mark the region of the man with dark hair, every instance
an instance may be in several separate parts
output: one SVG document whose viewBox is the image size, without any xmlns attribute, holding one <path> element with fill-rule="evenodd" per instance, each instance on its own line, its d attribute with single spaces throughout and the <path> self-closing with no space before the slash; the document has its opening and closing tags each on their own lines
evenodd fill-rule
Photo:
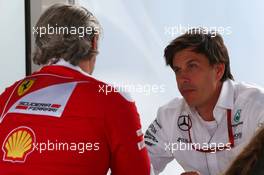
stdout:
<svg viewBox="0 0 264 175">
<path fill-rule="evenodd" d="M 117 91 L 112 87 L 98 80 L 91 76 L 95 63 L 97 52 L 97 43 L 100 33 L 99 23 L 92 13 L 82 7 L 72 5 L 56 4 L 47 9 L 41 16 L 34 29 L 36 45 L 34 56 L 34 62 L 43 66 L 40 70 L 17 82 L 6 90 L 0 97 L 0 143 L 1 147 L 0 156 L 0 174 L 7 175 L 15 174 L 40 175 L 106 175 L 109 169 L 115 175 L 150 175 L 150 163 L 144 143 L 139 116 L 134 101 L 125 94 Z"/>
<path fill-rule="evenodd" d="M 167 164 L 175 158 L 185 171 L 184 175 L 198 174 L 207 175 L 216 175 L 224 172 L 231 162 L 238 154 L 254 134 L 259 125 L 260 127 L 264 120 L 264 90 L 251 85 L 234 82 L 230 69 L 230 64 L 228 52 L 222 38 L 219 34 L 212 35 L 212 31 L 205 31 L 201 28 L 195 28 L 182 35 L 175 39 L 165 48 L 164 55 L 167 64 L 171 67 L 175 74 L 178 88 L 183 98 L 176 98 L 167 104 L 159 108 L 157 115 L 157 119 L 151 124 L 145 135 L 145 140 L 155 173 L 158 174 L 163 171 Z"/>
</svg>

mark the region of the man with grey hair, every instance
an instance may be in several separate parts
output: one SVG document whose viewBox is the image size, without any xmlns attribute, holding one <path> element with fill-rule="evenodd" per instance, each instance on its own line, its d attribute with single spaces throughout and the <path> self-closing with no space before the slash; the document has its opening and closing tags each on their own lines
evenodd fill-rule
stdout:
<svg viewBox="0 0 264 175">
<path fill-rule="evenodd" d="M 98 52 L 97 42 L 100 34 L 100 25 L 96 18 L 85 8 L 71 5 L 55 4 L 46 10 L 42 15 L 34 28 L 36 46 L 33 58 L 34 62 L 40 65 L 44 65 L 39 71 L 16 82 L 0 96 L 0 143 L 2 147 L 0 164 L 1 174 L 65 174 L 84 175 L 88 174 L 95 175 L 104 175 L 111 169 L 112 174 L 119 175 L 146 175 L 150 174 L 150 162 L 144 145 L 139 116 L 134 102 L 127 95 L 117 91 L 112 87 L 98 80 L 91 76 L 95 65 L 96 56 Z"/>
</svg>

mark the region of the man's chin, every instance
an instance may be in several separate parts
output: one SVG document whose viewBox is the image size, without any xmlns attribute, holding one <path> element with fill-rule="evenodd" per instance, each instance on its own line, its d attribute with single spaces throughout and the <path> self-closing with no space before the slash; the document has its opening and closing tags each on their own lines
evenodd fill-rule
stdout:
<svg viewBox="0 0 264 175">
<path fill-rule="evenodd" d="M 193 100 L 185 98 L 184 99 L 188 105 L 189 107 L 194 108 L 197 106 L 197 103 Z"/>
<path fill-rule="evenodd" d="M 184 98 L 189 107 L 193 107 L 196 106 L 192 103 L 194 102 L 191 102 L 188 100 Z"/>
</svg>

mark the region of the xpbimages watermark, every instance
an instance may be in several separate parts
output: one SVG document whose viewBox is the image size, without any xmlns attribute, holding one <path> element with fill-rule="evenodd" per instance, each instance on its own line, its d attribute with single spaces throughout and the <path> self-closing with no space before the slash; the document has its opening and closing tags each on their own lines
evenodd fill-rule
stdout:
<svg viewBox="0 0 264 175">
<path fill-rule="evenodd" d="M 206 34 L 210 33 L 211 35 L 211 37 L 215 37 L 217 33 L 218 33 L 223 36 L 226 35 L 231 35 L 232 33 L 232 28 L 229 26 L 209 26 L 211 27 L 205 26 L 198 26 L 184 25 L 178 24 L 180 25 L 170 26 L 165 26 L 164 29 L 164 34 L 167 35 L 172 36 L 172 37 L 184 34 Z M 192 29 L 196 29 L 197 30 L 192 30 Z"/>
<path fill-rule="evenodd" d="M 74 152 L 78 154 L 84 154 L 88 152 L 94 151 L 96 152 L 100 150 L 100 143 L 91 141 L 69 141 L 53 139 L 51 140 L 49 139 L 45 140 L 37 141 L 35 131 L 29 127 L 25 126 L 20 126 L 10 131 L 6 137 L 2 145 L 2 150 L 4 153 L 3 160 L 13 162 L 25 162 L 27 157 L 33 152 L 37 152 L 41 154 L 45 152 Z"/>
<path fill-rule="evenodd" d="M 164 143 L 165 149 L 165 151 L 169 151 L 169 152 L 173 153 L 176 151 L 184 151 L 189 150 L 187 151 L 198 150 L 202 150 L 202 152 L 206 152 L 215 153 L 218 151 L 220 151 L 225 150 L 230 151 L 232 147 L 231 144 L 232 143 L 223 144 L 225 143 L 190 143 L 178 142 L 174 143 L 168 142 L 169 143 Z"/>
<path fill-rule="evenodd" d="M 56 140 L 55 141 L 49 140 L 45 141 L 47 142 L 39 142 L 33 143 L 33 150 L 39 152 L 40 154 L 44 152 L 51 151 L 72 151 L 82 154 L 86 152 L 93 151 L 98 151 L 100 148 L 100 143 L 96 142 L 95 143 L 91 142 L 64 142 Z"/>
<path fill-rule="evenodd" d="M 144 84 L 136 83 L 138 84 L 128 83 L 115 83 L 111 85 L 104 84 L 100 85 L 99 84 L 98 91 L 99 93 L 103 93 L 107 95 L 112 92 L 128 92 L 129 94 L 132 93 L 139 93 L 145 95 L 147 95 L 159 93 L 164 93 L 166 85 L 164 84 Z"/>
<path fill-rule="evenodd" d="M 52 26 L 48 24 L 47 26 L 37 27 L 33 27 L 33 35 L 39 35 L 39 37 L 43 37 L 42 36 L 47 34 L 50 35 L 77 35 L 81 38 L 85 36 L 86 35 L 96 34 L 96 35 L 100 33 L 100 28 L 98 27 L 77 27 L 73 26 L 69 27 L 63 26 L 58 26 L 57 24 L 54 26 Z"/>
</svg>

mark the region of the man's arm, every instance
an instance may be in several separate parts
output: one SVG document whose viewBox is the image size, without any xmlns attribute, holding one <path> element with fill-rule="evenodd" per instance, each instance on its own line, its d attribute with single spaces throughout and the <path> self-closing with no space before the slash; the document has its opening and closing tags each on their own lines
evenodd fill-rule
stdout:
<svg viewBox="0 0 264 175">
<path fill-rule="evenodd" d="M 169 149 L 167 149 L 166 145 L 169 145 L 168 141 L 167 136 L 164 129 L 163 123 L 161 120 L 162 113 L 159 108 L 158 112 L 157 117 L 149 127 L 145 134 L 144 139 L 145 137 L 145 143 L 147 147 L 149 155 L 150 155 L 152 166 L 153 164 L 154 171 L 156 175 L 163 171 L 167 164 L 173 160 L 174 158 Z"/>
<path fill-rule="evenodd" d="M 7 105 L 9 97 L 10 98 L 11 98 L 10 95 L 11 97 L 13 90 L 14 92 L 14 89 L 20 81 L 15 82 L 12 86 L 11 86 L 5 89 L 4 92 L 3 91 L 1 95 L 0 93 L 0 117 L 3 117 L 4 113 L 6 110 Z"/>
<path fill-rule="evenodd" d="M 117 93 L 112 93 L 108 98 L 106 114 L 105 119 L 105 123 L 108 139 L 109 144 L 110 142 L 111 156 L 111 167 L 111 171 L 113 175 L 150 175 L 150 161 L 144 143 L 139 116 L 134 103 L 126 99 L 121 95 Z"/>
</svg>

